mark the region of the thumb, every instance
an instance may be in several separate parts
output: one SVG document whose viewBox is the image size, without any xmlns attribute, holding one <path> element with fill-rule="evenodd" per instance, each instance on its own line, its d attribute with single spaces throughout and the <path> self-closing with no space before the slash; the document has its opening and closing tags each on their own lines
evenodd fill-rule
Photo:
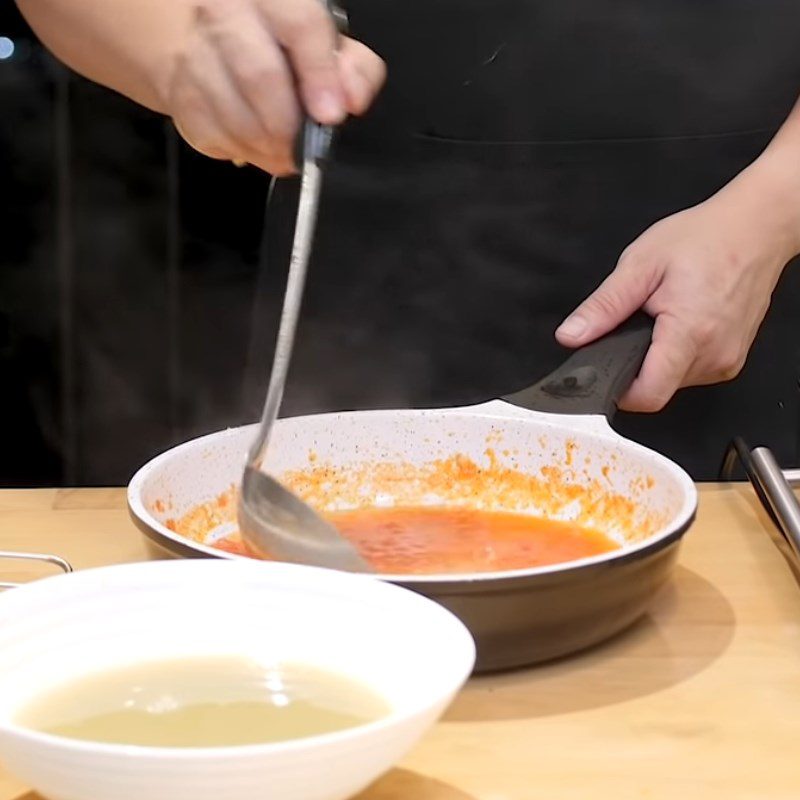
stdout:
<svg viewBox="0 0 800 800">
<path fill-rule="evenodd" d="M 616 268 L 591 295 L 572 312 L 561 324 L 555 334 L 559 343 L 567 347 L 579 347 L 596 339 L 614 329 L 644 305 L 655 289 L 659 278 L 653 269 L 641 262 L 636 263 L 628 256 L 620 260 Z"/>
</svg>

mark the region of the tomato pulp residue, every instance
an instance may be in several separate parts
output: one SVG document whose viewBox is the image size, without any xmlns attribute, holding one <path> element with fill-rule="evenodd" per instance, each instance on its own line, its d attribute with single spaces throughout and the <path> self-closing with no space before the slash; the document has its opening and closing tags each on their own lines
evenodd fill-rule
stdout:
<svg viewBox="0 0 800 800">
<path fill-rule="evenodd" d="M 341 467 L 317 463 L 303 469 L 288 471 L 280 476 L 281 481 L 307 503 L 323 511 L 335 511 L 374 506 L 388 502 L 395 506 L 411 507 L 433 505 L 519 513 L 550 519 L 570 519 L 579 525 L 609 534 L 616 540 L 634 542 L 643 539 L 659 528 L 663 520 L 636 500 L 646 487 L 633 487 L 629 497 L 609 489 L 608 474 L 600 477 L 578 476 L 574 468 L 551 465 L 542 466 L 537 473 L 524 472 L 503 462 L 490 447 L 485 454 L 487 462 L 482 464 L 463 454 L 419 464 L 385 460 Z"/>
<path fill-rule="evenodd" d="M 616 492 L 611 487 L 612 465 L 591 475 L 585 470 L 580 475 L 569 443 L 566 461 L 574 466 L 542 465 L 535 473 L 518 470 L 489 448 L 480 463 L 461 453 L 444 459 L 415 464 L 389 460 L 335 466 L 310 456 L 307 467 L 282 473 L 279 478 L 290 489 L 333 521 L 383 573 L 420 574 L 514 570 L 576 560 L 642 540 L 660 527 L 663 515 L 640 500 L 653 481 L 648 475 L 634 476 L 627 495 Z M 232 486 L 216 498 L 164 523 L 181 536 L 233 554 L 247 555 L 236 528 L 237 487 Z"/>
</svg>

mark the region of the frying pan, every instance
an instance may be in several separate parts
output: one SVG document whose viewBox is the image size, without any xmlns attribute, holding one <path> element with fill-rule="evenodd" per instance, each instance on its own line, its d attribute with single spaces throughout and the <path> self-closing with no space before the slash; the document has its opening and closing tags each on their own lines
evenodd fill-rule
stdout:
<svg viewBox="0 0 800 800">
<path fill-rule="evenodd" d="M 681 539 L 694 519 L 698 499 L 693 481 L 679 466 L 663 456 L 617 434 L 609 424 L 617 401 L 638 371 L 651 338 L 652 320 L 639 314 L 611 334 L 573 353 L 559 369 L 529 389 L 479 405 L 445 409 L 356 411 L 279 419 L 265 469 L 291 483 L 290 477 L 317 474 L 317 482 L 305 481 L 306 499 L 324 510 L 362 505 L 448 503 L 502 510 L 533 512 L 598 528 L 619 541 L 620 549 L 566 563 L 513 571 L 428 575 L 379 575 L 377 579 L 389 580 L 435 599 L 462 619 L 475 637 L 478 653 L 475 671 L 486 672 L 533 664 L 574 653 L 611 637 L 641 617 L 675 565 Z M 172 448 L 141 467 L 128 486 L 128 503 L 133 520 L 160 551 L 184 557 L 239 557 L 175 533 L 167 523 L 236 486 L 254 425 L 217 432 Z M 433 476 L 442 464 L 473 464 L 469 482 L 439 479 L 435 491 L 420 476 Z M 497 476 L 522 476 L 523 482 L 509 488 Z"/>
</svg>

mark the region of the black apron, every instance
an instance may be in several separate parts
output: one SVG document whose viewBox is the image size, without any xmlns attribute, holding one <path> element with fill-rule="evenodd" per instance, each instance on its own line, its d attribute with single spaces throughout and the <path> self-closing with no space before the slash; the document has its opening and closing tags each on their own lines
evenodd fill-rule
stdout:
<svg viewBox="0 0 800 800">
<path fill-rule="evenodd" d="M 440 1 L 413 5 L 374 0 L 348 2 L 354 32 L 388 60 L 390 79 L 376 107 L 364 120 L 348 123 L 342 134 L 326 182 L 306 302 L 284 408 L 287 414 L 339 409 L 462 404 L 484 400 L 529 385 L 565 357 L 552 335 L 560 320 L 599 284 L 626 245 L 654 221 L 707 198 L 757 157 L 785 118 L 800 91 L 800 57 L 796 51 L 800 6 L 793 0 L 696 2 L 692 0 L 558 0 Z M 686 390 L 660 415 L 619 415 L 617 430 L 674 458 L 700 479 L 713 479 L 728 438 L 737 433 L 774 446 L 785 463 L 795 456 L 798 317 L 792 311 L 800 297 L 798 279 L 789 269 L 742 377 L 728 386 Z M 261 284 L 251 375 L 268 361 L 296 199 L 296 185 L 280 185 L 270 220 L 267 278 Z M 250 413 L 256 415 L 264 382 L 256 378 L 251 386 Z"/>
</svg>

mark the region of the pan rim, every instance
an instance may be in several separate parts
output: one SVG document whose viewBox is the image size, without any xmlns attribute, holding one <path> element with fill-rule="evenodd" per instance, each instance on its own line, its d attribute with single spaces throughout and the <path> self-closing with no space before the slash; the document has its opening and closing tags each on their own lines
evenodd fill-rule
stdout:
<svg viewBox="0 0 800 800">
<path fill-rule="evenodd" d="M 275 424 L 311 418 L 321 422 L 326 418 L 358 415 L 365 418 L 473 415 L 505 422 L 531 422 L 610 442 L 657 463 L 670 473 L 680 486 L 683 494 L 683 505 L 666 526 L 639 542 L 603 553 L 571 561 L 522 569 L 488 572 L 411 575 L 384 573 L 374 575 L 379 579 L 410 586 L 434 584 L 440 585 L 469 583 L 474 584 L 532 578 L 566 573 L 643 557 L 650 551 L 666 546 L 683 535 L 691 526 L 697 513 L 698 501 L 697 489 L 691 478 L 680 466 L 663 455 L 616 433 L 602 415 L 597 419 L 585 416 L 571 418 L 565 415 L 521 410 L 501 400 L 473 406 L 415 409 L 383 409 L 364 411 L 331 412 L 282 418 Z M 219 430 L 190 439 L 159 454 L 140 467 L 132 477 L 127 488 L 127 506 L 132 519 L 141 532 L 159 546 L 181 557 L 190 550 L 194 557 L 208 557 L 232 560 L 254 560 L 249 557 L 223 551 L 179 535 L 157 520 L 141 501 L 142 490 L 150 473 L 183 452 L 201 448 L 204 442 L 243 435 L 247 429 L 255 430 L 255 423 Z M 498 411 L 498 402 L 510 408 L 510 412 Z"/>
</svg>

